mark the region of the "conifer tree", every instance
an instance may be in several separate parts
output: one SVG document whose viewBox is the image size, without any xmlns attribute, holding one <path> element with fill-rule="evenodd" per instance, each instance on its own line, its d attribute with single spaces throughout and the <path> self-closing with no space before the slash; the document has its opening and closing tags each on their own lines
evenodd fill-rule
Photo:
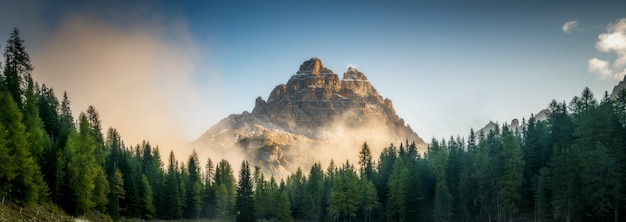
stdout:
<svg viewBox="0 0 626 222">
<path fill-rule="evenodd" d="M 26 79 L 32 79 L 30 77 L 33 67 L 30 62 L 30 58 L 25 49 L 24 42 L 19 35 L 19 31 L 17 28 L 13 28 L 6 46 L 5 47 L 4 56 L 5 60 L 4 65 L 4 86 L 8 91 L 12 97 L 14 102 L 18 105 L 19 109 L 22 110 L 24 104 L 23 95 L 25 97 Z"/>
<path fill-rule="evenodd" d="M 228 219 L 232 218 L 233 214 L 234 207 L 235 201 L 235 196 L 236 186 L 232 168 L 229 162 L 222 159 L 217 165 L 215 175 L 214 183 L 216 187 L 215 190 L 216 209 L 219 219 Z"/>
<path fill-rule="evenodd" d="M 395 161 L 391 175 L 389 181 L 389 199 L 391 206 L 393 210 L 393 215 L 400 221 L 405 221 L 406 219 L 408 208 L 407 204 L 407 200 L 409 188 L 409 173 L 407 167 L 406 167 L 402 158 Z"/>
<path fill-rule="evenodd" d="M 114 219 L 120 219 L 120 200 L 125 200 L 125 194 L 123 177 L 121 172 L 119 168 L 115 168 L 115 170 L 110 180 L 111 182 L 111 190 L 109 193 L 108 211 L 110 216 Z"/>
<path fill-rule="evenodd" d="M 522 183 L 522 180 L 524 163 L 521 156 L 520 146 L 515 137 L 512 133 L 506 132 L 503 139 L 502 159 L 504 160 L 503 164 L 503 174 L 500 179 L 499 182 L 500 191 L 499 192 L 502 197 L 505 210 L 509 217 L 509 221 L 511 221 L 514 214 L 519 213 L 519 207 L 516 205 L 520 198 L 519 189 Z"/>
<path fill-rule="evenodd" d="M 31 204 L 35 202 L 46 198 L 47 188 L 40 171 L 39 167 L 29 149 L 28 136 L 26 128 L 22 123 L 22 114 L 10 94 L 0 91 L 0 123 L 5 127 L 5 145 L 8 150 L 8 156 L 13 159 L 8 163 L 13 166 L 7 167 L 4 174 L 5 178 L 0 180 L 5 180 L 8 182 L 2 185 L 3 191 L 16 200 Z"/>
<path fill-rule="evenodd" d="M 256 221 L 253 194 L 253 189 L 252 180 L 251 176 L 250 169 L 248 162 L 244 160 L 241 167 L 237 189 L 236 195 L 235 212 L 236 217 L 237 221 L 251 222 Z"/>
<path fill-rule="evenodd" d="M 167 176 L 165 183 L 165 188 L 167 191 L 164 198 L 164 202 L 166 206 L 164 215 L 165 219 L 178 219 L 182 217 L 181 206 L 179 196 L 179 184 L 177 174 L 177 163 L 173 151 L 171 151 L 168 162 L 169 163 L 168 167 Z"/>
<path fill-rule="evenodd" d="M 141 190 L 144 192 L 141 194 L 142 202 L 142 213 L 141 217 L 144 219 L 152 219 L 154 216 L 156 209 L 154 204 L 153 195 L 153 191 L 151 186 L 146 176 L 142 174 L 141 179 Z"/>
<path fill-rule="evenodd" d="M 285 190 L 280 190 L 279 194 L 277 198 L 277 210 L 276 217 L 277 221 L 284 222 L 289 222 L 293 221 L 293 220 L 290 209 L 291 207 L 288 196 Z"/>
<path fill-rule="evenodd" d="M 306 182 L 305 189 L 306 191 L 304 195 L 305 213 L 307 219 L 312 220 L 319 220 L 322 213 L 323 205 L 322 200 L 323 202 L 324 180 L 324 175 L 322 167 L 320 163 L 315 163 L 311 168 L 309 172 L 309 177 Z"/>
<path fill-rule="evenodd" d="M 365 174 L 368 178 L 373 178 L 374 175 L 373 168 L 372 156 L 371 151 L 367 143 L 364 143 L 361 148 L 361 150 L 359 153 L 360 177 L 361 176 L 362 178 Z"/>
</svg>

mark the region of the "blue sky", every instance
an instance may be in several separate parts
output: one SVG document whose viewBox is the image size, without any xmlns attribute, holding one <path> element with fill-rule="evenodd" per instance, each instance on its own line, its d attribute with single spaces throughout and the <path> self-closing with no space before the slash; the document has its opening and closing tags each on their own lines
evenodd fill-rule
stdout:
<svg viewBox="0 0 626 222">
<path fill-rule="evenodd" d="M 22 32 L 35 66 L 35 76 L 59 90 L 67 90 L 75 105 L 95 104 L 103 119 L 123 132 L 142 131 L 141 127 L 125 126 L 129 121 L 102 106 L 117 106 L 121 109 L 152 111 L 166 105 L 168 110 L 154 116 L 155 122 L 167 119 L 178 124 L 164 123 L 163 128 L 182 132 L 184 139 L 192 140 L 215 123 L 229 114 L 252 110 L 255 98 L 260 95 L 265 99 L 276 85 L 284 83 L 295 73 L 302 62 L 312 57 L 319 57 L 327 67 L 340 75 L 351 65 L 364 72 L 382 96 L 391 99 L 399 116 L 427 141 L 433 137 L 466 136 L 471 128 L 478 129 L 490 121 L 508 122 L 512 119 L 526 117 L 543 109 L 551 100 L 568 101 L 588 85 L 598 98 L 620 81 L 612 73 L 600 75 L 601 69 L 590 70 L 589 59 L 596 58 L 613 64 L 623 51 L 599 50 L 597 46 L 601 34 L 610 32 L 607 27 L 626 17 L 626 1 L 573 2 L 569 1 L 188 1 L 58 1 L 34 0 L 30 1 L 4 1 L 0 14 L 0 38 L 7 38 L 11 28 L 17 26 Z M 123 39 L 141 39 L 143 35 L 148 39 L 145 47 L 139 47 L 142 41 L 124 47 L 129 52 L 120 55 L 146 55 L 146 64 L 165 64 L 166 74 L 141 76 L 148 81 L 136 85 L 155 84 L 142 95 L 165 91 L 164 96 L 146 99 L 168 103 L 132 102 L 119 104 L 114 101 L 130 98 L 134 87 L 125 88 L 123 95 L 91 96 L 83 90 L 94 91 L 126 86 L 115 85 L 138 80 L 128 78 L 134 74 L 123 69 L 133 57 L 126 58 L 115 72 L 110 78 L 120 78 L 104 86 L 94 79 L 91 87 L 79 88 L 74 86 L 93 81 L 89 77 L 78 81 L 65 75 L 74 72 L 90 76 L 89 66 L 80 71 L 55 66 L 50 63 L 74 67 L 71 59 L 56 61 L 60 57 L 98 58 L 88 46 L 102 44 L 114 48 Z M 562 29 L 564 23 L 575 21 L 567 32 Z M 158 142 L 159 132 L 145 136 Z M 617 72 L 623 68 L 616 64 L 611 70 Z M 59 45 L 78 49 L 65 51 Z M 142 112 L 129 112 L 128 115 L 142 115 Z M 77 113 L 87 107 L 76 107 Z M 168 61 L 178 61 L 170 67 Z"/>
</svg>

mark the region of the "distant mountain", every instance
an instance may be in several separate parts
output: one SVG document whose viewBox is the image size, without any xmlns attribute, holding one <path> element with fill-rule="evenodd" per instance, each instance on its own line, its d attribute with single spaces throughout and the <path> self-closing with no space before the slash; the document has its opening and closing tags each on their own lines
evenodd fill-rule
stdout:
<svg viewBox="0 0 626 222">
<path fill-rule="evenodd" d="M 514 118 L 510 122 L 506 122 L 503 124 L 493 123 L 495 122 L 491 121 L 482 128 L 476 131 L 476 134 L 479 135 L 482 131 L 483 135 L 487 135 L 490 131 L 495 130 L 497 126 L 500 129 L 500 131 L 505 124 L 512 132 L 517 132 L 515 131 L 521 130 L 521 126 L 522 126 L 518 119 Z M 548 109 L 544 109 L 533 115 L 534 115 L 536 121 L 543 121 L 547 120 L 547 116 L 549 111 Z M 528 119 L 525 120 L 528 121 Z"/>
<path fill-rule="evenodd" d="M 194 142 L 194 149 L 220 155 L 244 155 L 249 160 L 264 167 L 267 171 L 278 175 L 293 171 L 298 166 L 306 167 L 317 161 L 356 159 L 362 144 L 367 142 L 375 154 L 391 143 L 398 145 L 407 141 L 414 142 L 420 151 L 425 151 L 427 145 L 395 112 L 391 100 L 382 98 L 364 74 L 353 67 L 349 67 L 341 79 L 331 70 L 325 67 L 320 59 L 312 58 L 301 65 L 299 69 L 286 83 L 276 86 L 266 101 L 260 97 L 256 98 L 254 110 L 250 113 L 233 114 L 215 124 Z"/>
<path fill-rule="evenodd" d="M 626 90 L 626 75 L 623 80 L 618 83 L 613 89 L 610 95 L 610 98 L 614 100 L 618 98 L 619 93 L 624 90 Z M 548 119 L 549 110 L 546 108 L 535 114 L 534 113 L 535 120 L 540 121 L 544 121 Z M 484 134 L 484 136 L 488 134 L 490 130 L 494 130 L 495 129 L 497 124 L 491 121 L 489 123 L 479 130 L 475 132 L 478 134 L 481 130 Z M 511 129 L 516 129 L 520 126 L 518 120 L 514 118 L 511 122 L 511 125 L 506 125 Z M 502 127 L 501 125 L 497 127 Z"/>
</svg>

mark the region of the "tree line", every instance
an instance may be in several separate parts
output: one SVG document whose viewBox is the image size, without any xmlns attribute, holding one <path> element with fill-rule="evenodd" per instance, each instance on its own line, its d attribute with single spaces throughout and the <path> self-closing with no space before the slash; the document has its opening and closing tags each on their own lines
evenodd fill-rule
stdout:
<svg viewBox="0 0 626 222">
<path fill-rule="evenodd" d="M 266 175 L 258 168 L 243 160 L 236 179 L 231 163 L 225 160 L 214 162 L 209 157 L 203 167 L 195 151 L 185 160 L 179 162 L 171 151 L 165 160 L 160 155 L 159 148 L 146 142 L 132 146 L 125 145 L 120 134 L 113 128 L 102 130 L 99 113 L 91 106 L 75 118 L 70 108 L 71 104 L 66 92 L 58 101 L 52 88 L 36 83 L 31 76 L 33 69 L 18 30 L 14 28 L 4 49 L 4 61 L 0 66 L 0 196 L 23 205 L 52 202 L 71 214 L 79 216 L 91 212 L 99 212 L 112 218 L 172 219 L 191 218 L 213 218 L 223 220 L 250 221 L 264 220 L 277 221 L 555 221 L 624 221 L 625 184 L 626 90 L 612 100 L 606 93 L 599 102 L 587 87 L 569 102 L 550 102 L 546 120 L 537 120 L 534 116 L 522 121 L 520 128 L 511 129 L 505 124 L 485 134 L 471 131 L 466 139 L 459 136 L 441 140 L 433 139 L 425 153 L 418 152 L 414 143 L 390 144 L 375 160 L 367 143 L 362 144 L 358 163 L 332 161 L 325 168 L 317 162 L 307 172 L 300 169 L 283 180 Z"/>
</svg>

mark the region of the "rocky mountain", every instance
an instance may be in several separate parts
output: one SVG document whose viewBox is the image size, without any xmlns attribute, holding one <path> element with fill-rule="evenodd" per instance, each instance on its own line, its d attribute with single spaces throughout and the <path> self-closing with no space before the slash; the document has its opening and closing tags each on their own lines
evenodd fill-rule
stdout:
<svg viewBox="0 0 626 222">
<path fill-rule="evenodd" d="M 624 79 L 617 84 L 613 89 L 610 95 L 610 98 L 613 99 L 617 99 L 620 92 L 624 90 L 626 90 L 626 76 L 624 76 Z"/>
<path fill-rule="evenodd" d="M 491 121 L 482 128 L 475 132 L 478 136 L 482 131 L 483 135 L 487 135 L 490 131 L 496 130 L 497 127 L 500 130 L 502 130 L 503 126 L 506 125 L 508 129 L 514 132 L 521 130 L 522 125 L 521 124 L 519 120 L 515 118 L 510 121 L 511 122 L 506 122 L 503 124 L 493 123 L 495 122 Z M 544 109 L 533 115 L 536 121 L 546 121 L 548 117 L 548 113 L 549 111 L 548 109 Z"/>
<path fill-rule="evenodd" d="M 364 74 L 353 67 L 349 67 L 341 78 L 331 70 L 325 67 L 320 59 L 312 58 L 301 65 L 296 73 L 284 84 L 280 84 L 273 89 L 266 101 L 260 97 L 256 98 L 254 110 L 231 115 L 209 128 L 201 137 L 194 142 L 194 148 L 200 152 L 204 150 L 213 155 L 224 156 L 242 155 L 257 165 L 263 166 L 269 172 L 276 175 L 292 172 L 299 166 L 304 167 L 318 161 L 325 163 L 333 159 L 338 162 L 349 158 L 354 164 L 362 143 L 367 142 L 375 154 L 391 143 L 398 145 L 409 141 L 414 142 L 421 151 L 425 151 L 427 145 L 395 112 L 391 100 L 382 98 Z"/>
</svg>

